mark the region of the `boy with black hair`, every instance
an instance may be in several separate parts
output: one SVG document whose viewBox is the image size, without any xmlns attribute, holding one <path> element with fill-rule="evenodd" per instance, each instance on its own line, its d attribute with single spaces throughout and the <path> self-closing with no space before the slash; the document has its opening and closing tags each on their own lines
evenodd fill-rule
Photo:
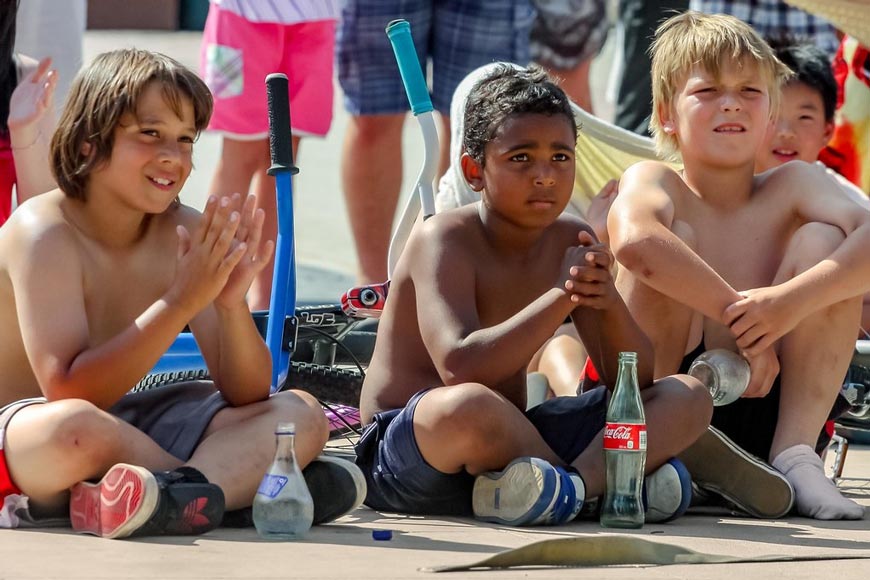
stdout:
<svg viewBox="0 0 870 580">
<path fill-rule="evenodd" d="M 604 492 L 603 427 L 609 391 L 615 384 L 618 351 L 639 352 L 639 376 L 648 427 L 647 489 L 650 508 L 661 520 L 681 514 L 689 503 L 689 481 L 681 464 L 671 458 L 704 432 L 711 410 L 710 396 L 692 377 L 676 376 L 652 382 L 651 347 L 616 292 L 610 272 L 612 256 L 583 221 L 562 213 L 572 193 L 575 167 L 574 152 L 577 129 L 567 96 L 538 68 L 524 70 L 505 65 L 474 86 L 465 111 L 463 174 L 483 200 L 433 216 L 414 231 L 397 265 L 361 396 L 361 413 L 368 426 L 357 447 L 358 461 L 368 481 L 367 504 L 374 508 L 408 513 L 470 515 L 508 525 L 561 524 L 576 516 L 585 501 Z M 578 397 L 554 398 L 526 412 L 526 368 L 530 358 L 569 315 L 599 368 L 607 385 Z"/>
</svg>

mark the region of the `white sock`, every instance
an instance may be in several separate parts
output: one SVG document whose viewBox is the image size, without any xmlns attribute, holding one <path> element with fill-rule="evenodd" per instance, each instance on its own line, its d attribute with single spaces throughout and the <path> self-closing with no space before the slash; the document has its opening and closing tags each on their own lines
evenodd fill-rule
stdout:
<svg viewBox="0 0 870 580">
<path fill-rule="evenodd" d="M 772 466 L 783 474 L 794 488 L 797 511 L 801 515 L 823 520 L 848 519 L 862 519 L 864 515 L 864 507 L 842 496 L 833 482 L 825 475 L 823 462 L 810 446 L 801 443 L 781 452 L 772 462 Z"/>
</svg>

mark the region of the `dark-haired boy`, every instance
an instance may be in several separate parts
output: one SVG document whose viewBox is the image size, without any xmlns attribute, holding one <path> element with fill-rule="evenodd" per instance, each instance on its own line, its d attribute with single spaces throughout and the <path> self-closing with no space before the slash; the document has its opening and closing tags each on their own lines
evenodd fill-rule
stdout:
<svg viewBox="0 0 870 580">
<path fill-rule="evenodd" d="M 567 97 L 538 69 L 520 70 L 504 65 L 475 85 L 466 106 L 463 169 L 467 181 L 483 196 L 480 202 L 436 215 L 415 230 L 397 266 L 361 397 L 362 420 L 370 424 L 357 447 L 358 461 L 368 480 L 367 504 L 373 508 L 407 513 L 468 515 L 508 525 L 559 524 L 573 519 L 586 500 L 604 492 L 602 433 L 609 389 L 614 386 L 618 351 L 639 352 L 639 378 L 645 405 L 649 437 L 647 479 L 650 503 L 670 517 L 683 512 L 688 504 L 688 481 L 680 463 L 670 459 L 704 431 L 712 408 L 709 396 L 695 380 L 682 375 L 652 382 L 652 350 L 616 292 L 610 274 L 611 256 L 586 223 L 562 213 L 570 197 L 574 181 L 576 126 Z M 528 361 L 569 314 L 607 385 L 577 397 L 554 398 L 526 412 L 526 371 Z"/>
</svg>

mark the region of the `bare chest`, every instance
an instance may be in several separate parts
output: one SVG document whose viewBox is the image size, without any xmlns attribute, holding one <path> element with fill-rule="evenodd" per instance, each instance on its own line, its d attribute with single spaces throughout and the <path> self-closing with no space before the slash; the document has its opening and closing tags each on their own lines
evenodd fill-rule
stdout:
<svg viewBox="0 0 870 580">
<path fill-rule="evenodd" d="M 756 211 L 744 211 L 725 216 L 700 213 L 692 224 L 696 243 L 696 253 L 730 285 L 738 291 L 767 285 L 772 282 L 782 260 L 787 242 L 795 226 L 785 216 Z"/>
<path fill-rule="evenodd" d="M 139 250 L 127 255 L 108 252 L 89 252 L 84 259 L 83 283 L 85 307 L 92 343 L 99 344 L 124 330 L 167 292 L 175 276 L 175 256 L 169 253 L 169 259 L 154 259 L 153 255 L 160 255 L 155 248 L 150 251 Z"/>
</svg>

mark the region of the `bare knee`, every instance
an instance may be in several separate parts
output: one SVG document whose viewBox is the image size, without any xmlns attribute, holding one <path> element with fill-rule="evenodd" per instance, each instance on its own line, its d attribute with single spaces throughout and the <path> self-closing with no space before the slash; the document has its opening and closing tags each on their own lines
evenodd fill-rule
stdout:
<svg viewBox="0 0 870 580">
<path fill-rule="evenodd" d="M 315 397 L 305 391 L 291 390 L 274 395 L 268 400 L 269 411 L 274 417 L 276 424 L 280 422 L 288 422 L 296 424 L 296 434 L 305 434 L 313 438 L 315 442 L 320 440 L 320 448 L 328 441 L 329 431 L 329 424 L 321 406 Z"/>
<path fill-rule="evenodd" d="M 449 433 L 453 441 L 463 441 L 467 446 L 475 448 L 480 445 L 488 446 L 503 436 L 503 430 L 508 423 L 500 420 L 504 407 L 513 405 L 503 397 L 484 385 L 472 383 L 451 387 L 439 401 L 435 422 L 440 433 Z"/>
<path fill-rule="evenodd" d="M 109 461 L 118 455 L 121 445 L 118 420 L 87 401 L 78 399 L 67 399 L 51 403 L 51 417 L 48 444 L 56 447 L 58 451 L 82 465 L 92 466 L 96 468 L 106 466 Z"/>
<path fill-rule="evenodd" d="M 373 142 L 378 142 L 390 140 L 397 140 L 401 138 L 405 118 L 405 114 L 393 114 L 389 115 L 366 115 L 354 116 L 350 118 L 348 135 L 357 140 L 366 141 L 367 147 L 371 147 Z"/>
<path fill-rule="evenodd" d="M 791 276 L 799 274 L 825 259 L 839 247 L 845 239 L 845 234 L 837 226 L 816 222 L 812 222 L 804 225 L 796 231 L 789 242 L 783 262 L 786 267 L 791 270 Z"/>
<path fill-rule="evenodd" d="M 709 390 L 698 380 L 688 375 L 673 375 L 655 381 L 656 396 L 667 400 L 667 407 L 674 427 L 684 431 L 683 435 L 692 441 L 703 433 L 709 425 L 712 417 L 713 409 L 713 402 Z"/>
</svg>

